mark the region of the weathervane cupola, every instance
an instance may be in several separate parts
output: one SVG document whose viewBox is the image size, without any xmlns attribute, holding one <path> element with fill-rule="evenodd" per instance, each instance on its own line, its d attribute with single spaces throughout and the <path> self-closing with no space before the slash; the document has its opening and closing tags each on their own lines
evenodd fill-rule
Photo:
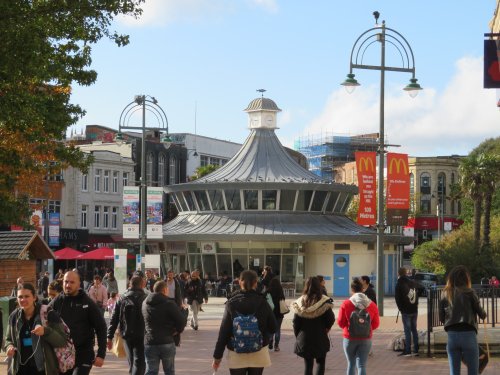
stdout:
<svg viewBox="0 0 500 375">
<path fill-rule="evenodd" d="M 248 113 L 249 117 L 249 129 L 277 129 L 277 113 L 281 111 L 273 100 L 263 97 L 263 93 L 267 90 L 263 89 L 256 90 L 261 93 L 261 97 L 256 99 L 252 100 L 244 111 Z"/>
</svg>

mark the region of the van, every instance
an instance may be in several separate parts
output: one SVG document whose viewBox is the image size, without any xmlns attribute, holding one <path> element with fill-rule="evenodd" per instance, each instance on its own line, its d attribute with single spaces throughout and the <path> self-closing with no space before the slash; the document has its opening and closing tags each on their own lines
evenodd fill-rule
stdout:
<svg viewBox="0 0 500 375">
<path fill-rule="evenodd" d="M 414 279 L 417 285 L 418 292 L 419 296 L 426 296 L 427 294 L 427 289 L 431 288 L 435 288 L 438 282 L 438 278 L 437 275 L 433 273 L 418 272 L 414 275 Z"/>
</svg>

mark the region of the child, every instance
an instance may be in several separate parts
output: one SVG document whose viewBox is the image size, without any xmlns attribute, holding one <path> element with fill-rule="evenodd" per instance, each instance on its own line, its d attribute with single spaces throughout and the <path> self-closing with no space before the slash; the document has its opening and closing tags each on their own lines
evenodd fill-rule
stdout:
<svg viewBox="0 0 500 375">
<path fill-rule="evenodd" d="M 115 292 L 111 292 L 110 297 L 107 302 L 107 308 L 110 319 L 112 317 L 115 306 L 118 299 L 118 294 Z"/>
</svg>

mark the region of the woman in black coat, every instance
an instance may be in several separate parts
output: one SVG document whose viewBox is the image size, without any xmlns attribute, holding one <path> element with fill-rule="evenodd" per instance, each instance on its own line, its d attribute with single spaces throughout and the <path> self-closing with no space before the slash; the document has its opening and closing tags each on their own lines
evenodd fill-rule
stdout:
<svg viewBox="0 0 500 375">
<path fill-rule="evenodd" d="M 269 349 L 272 350 L 274 345 L 274 349 L 276 352 L 280 351 L 279 345 L 280 339 L 280 334 L 282 322 L 283 322 L 284 314 L 281 313 L 280 306 L 280 301 L 285 299 L 285 298 L 282 286 L 278 278 L 276 277 L 270 281 L 266 294 L 270 294 L 273 302 L 274 306 L 273 312 L 277 322 L 277 328 L 275 333 L 270 336 L 269 343 Z"/>
<path fill-rule="evenodd" d="M 323 375 L 325 372 L 326 353 L 330 350 L 330 342 L 328 333 L 335 321 L 335 316 L 333 312 L 333 300 L 327 296 L 323 295 L 318 277 L 309 277 L 306 282 L 302 296 L 291 305 L 295 313 L 293 320 L 293 327 L 296 340 L 294 352 L 299 356 L 304 358 L 305 368 L 304 375 L 312 375 L 314 361 L 315 359 L 317 364 L 316 375 Z"/>
</svg>

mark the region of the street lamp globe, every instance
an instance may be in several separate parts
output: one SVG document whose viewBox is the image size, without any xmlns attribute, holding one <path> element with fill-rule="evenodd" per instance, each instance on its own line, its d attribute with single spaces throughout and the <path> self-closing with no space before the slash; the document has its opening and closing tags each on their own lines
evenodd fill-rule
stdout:
<svg viewBox="0 0 500 375">
<path fill-rule="evenodd" d="M 423 88 L 416 82 L 419 81 L 415 78 L 411 78 L 410 81 L 410 83 L 403 89 L 408 92 L 408 93 L 411 98 L 415 98 L 418 94 Z"/>
<path fill-rule="evenodd" d="M 353 93 L 356 87 L 360 85 L 356 79 L 354 78 L 355 76 L 355 74 L 349 73 L 346 79 L 341 85 L 343 85 L 345 89 L 349 94 Z"/>
</svg>

